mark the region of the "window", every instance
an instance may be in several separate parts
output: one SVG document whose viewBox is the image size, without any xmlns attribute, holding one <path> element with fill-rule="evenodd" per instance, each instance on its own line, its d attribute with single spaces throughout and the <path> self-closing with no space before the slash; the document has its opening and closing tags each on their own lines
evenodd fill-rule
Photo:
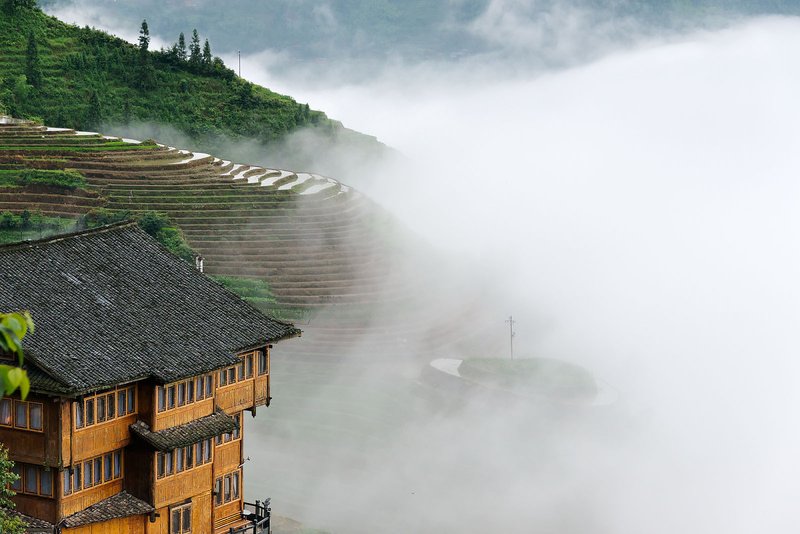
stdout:
<svg viewBox="0 0 800 534">
<path fill-rule="evenodd" d="M 99 485 L 102 481 L 102 471 L 103 463 L 101 457 L 94 458 L 94 476 L 93 485 Z"/>
<path fill-rule="evenodd" d="M 64 471 L 63 477 L 64 481 L 63 492 L 65 496 L 92 487 L 121 478 L 122 451 L 116 451 L 89 459 L 80 464 L 74 466 L 72 475 L 68 469 Z M 45 475 L 41 480 L 40 491 L 46 495 L 52 494 L 52 475 Z"/>
<path fill-rule="evenodd" d="M 88 396 L 75 402 L 75 428 L 78 429 L 112 420 L 130 414 L 136 413 L 135 398 L 135 386 L 129 386 L 122 388 L 116 388 L 112 390 Z M 31 413 L 32 418 L 36 415 Z"/>
<path fill-rule="evenodd" d="M 85 406 L 86 426 L 93 425 L 95 423 L 94 408 L 94 398 L 85 400 Z"/>
<path fill-rule="evenodd" d="M 157 399 L 158 399 L 157 403 L 159 411 L 164 411 L 166 408 L 166 392 L 164 386 L 157 386 Z"/>
<path fill-rule="evenodd" d="M 206 392 L 205 397 L 207 398 L 211 398 L 213 393 L 214 382 L 213 373 L 212 375 L 208 375 L 206 378 Z"/>
<path fill-rule="evenodd" d="M 112 454 L 110 453 L 104 455 L 103 460 L 103 468 L 104 477 L 103 479 L 105 483 L 111 480 L 113 475 L 112 466 Z"/>
<path fill-rule="evenodd" d="M 63 491 L 65 496 L 72 494 L 72 486 L 70 474 L 69 470 L 65 469 L 63 472 Z"/>
<path fill-rule="evenodd" d="M 245 359 L 245 366 L 246 378 L 249 378 L 248 379 L 253 377 L 253 369 L 254 371 L 253 362 L 253 357 L 252 355 L 248 355 Z"/>
<path fill-rule="evenodd" d="M 191 503 L 188 503 L 175 507 L 170 510 L 170 534 L 191 534 Z"/>
<path fill-rule="evenodd" d="M 245 376 L 245 366 L 243 361 L 236 366 L 237 372 L 237 377 L 238 381 L 240 381 L 244 380 Z"/>
<path fill-rule="evenodd" d="M 258 351 L 258 375 L 263 375 L 268 373 L 268 360 L 267 355 L 265 351 Z"/>
<path fill-rule="evenodd" d="M 13 427 L 20 429 L 39 431 L 43 430 L 43 404 L 41 403 L 13 400 L 13 410 L 12 407 L 12 400 L 8 399 L 4 399 L 0 412 L 2 424 L 8 426 L 12 425 L 11 417 L 13 413 Z"/>
<path fill-rule="evenodd" d="M 11 485 L 12 489 L 19 493 L 37 495 L 49 497 L 53 497 L 53 472 L 50 468 L 33 464 L 17 463 L 13 469 L 14 473 L 19 476 L 19 479 Z M 68 483 L 65 487 L 67 489 Z"/>
<path fill-rule="evenodd" d="M 0 401 L 0 425 L 7 426 L 12 426 L 12 400 L 7 398 Z"/>
<path fill-rule="evenodd" d="M 239 439 L 241 435 L 241 413 L 237 413 L 234 417 L 237 426 L 234 430 L 233 435 L 233 440 Z"/>
<path fill-rule="evenodd" d="M 228 383 L 233 385 L 236 381 L 236 371 L 235 367 L 232 367 L 228 368 Z"/>
<path fill-rule="evenodd" d="M 225 475 L 215 480 L 215 504 L 216 506 L 236 500 L 240 499 L 240 494 L 241 474 L 240 470 L 236 470 Z"/>
<path fill-rule="evenodd" d="M 106 400 L 105 396 L 97 397 L 97 423 L 102 422 L 106 420 Z"/>
<path fill-rule="evenodd" d="M 164 453 L 160 452 L 157 455 L 156 464 L 157 462 L 157 477 L 162 479 L 165 475 L 165 457 Z"/>
<path fill-rule="evenodd" d="M 182 448 L 175 451 L 176 459 L 176 472 L 179 473 L 183 471 L 185 467 L 185 449 Z"/>
<path fill-rule="evenodd" d="M 156 472 L 157 478 L 162 478 L 198 467 L 211 461 L 211 456 L 210 451 L 211 447 L 210 440 L 204 440 L 204 441 L 188 446 L 180 448 L 167 452 L 158 452 L 156 455 Z"/>
<path fill-rule="evenodd" d="M 191 469 L 194 465 L 194 446 L 189 446 L 184 449 L 185 453 L 186 459 L 185 458 L 186 469 Z"/>
<path fill-rule="evenodd" d="M 83 405 L 82 401 L 74 402 L 75 406 L 75 424 L 76 428 L 84 428 Z"/>
<path fill-rule="evenodd" d="M 204 398 L 204 385 L 205 377 L 201 376 L 194 379 L 194 387 L 196 394 L 196 400 L 200 400 Z"/>
<path fill-rule="evenodd" d="M 178 406 L 182 406 L 186 404 L 186 382 L 182 382 L 178 384 L 177 388 Z"/>
<path fill-rule="evenodd" d="M 227 385 L 228 383 L 227 376 L 228 378 L 227 371 L 223 370 L 219 372 L 219 387 L 222 387 Z"/>
<path fill-rule="evenodd" d="M 214 490 L 215 498 L 215 505 L 218 506 L 223 503 L 222 486 L 222 478 L 217 478 L 215 482 Z"/>
<path fill-rule="evenodd" d="M 15 428 L 28 428 L 28 407 L 26 402 L 15 401 Z"/>
</svg>

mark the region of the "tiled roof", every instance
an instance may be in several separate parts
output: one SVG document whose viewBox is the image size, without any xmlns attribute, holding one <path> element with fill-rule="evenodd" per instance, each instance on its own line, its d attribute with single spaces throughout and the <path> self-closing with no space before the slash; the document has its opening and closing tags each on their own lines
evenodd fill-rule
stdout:
<svg viewBox="0 0 800 534">
<path fill-rule="evenodd" d="M 132 432 L 158 451 L 167 451 L 186 446 L 220 435 L 233 432 L 238 426 L 233 418 L 219 410 L 212 414 L 187 423 L 156 432 L 151 431 L 149 426 L 140 420 L 130 426 Z"/>
<path fill-rule="evenodd" d="M 149 377 L 163 384 L 235 363 L 235 353 L 300 334 L 292 325 L 267 317 L 250 305 L 169 252 L 134 224 L 123 224 L 29 243 L 0 246 L 0 311 L 30 310 L 37 330 L 25 338 L 26 357 L 41 373 L 32 372 L 32 389 L 36 391 L 75 395 Z"/>
<path fill-rule="evenodd" d="M 29 516 L 15 510 L 11 510 L 5 509 L 5 513 L 12 517 L 19 517 L 26 525 L 24 532 L 28 534 L 45 534 L 43 533 L 51 534 L 53 531 L 54 525 L 44 520 Z"/>
<path fill-rule="evenodd" d="M 96 503 L 65 518 L 61 523 L 64 527 L 72 528 L 92 523 L 137 515 L 149 514 L 155 510 L 152 506 L 141 500 L 129 494 L 124 490 L 119 493 Z"/>
</svg>

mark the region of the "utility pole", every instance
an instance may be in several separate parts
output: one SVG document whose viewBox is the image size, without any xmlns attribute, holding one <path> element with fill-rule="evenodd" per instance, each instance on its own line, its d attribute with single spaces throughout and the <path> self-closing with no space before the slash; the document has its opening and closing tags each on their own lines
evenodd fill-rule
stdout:
<svg viewBox="0 0 800 534">
<path fill-rule="evenodd" d="M 237 51 L 238 57 L 238 72 L 240 79 L 241 77 L 241 51 L 239 50 Z"/>
<path fill-rule="evenodd" d="M 513 316 L 509 316 L 509 318 L 505 322 L 509 324 L 510 330 L 510 355 L 512 360 L 514 359 L 513 356 L 513 338 L 515 337 L 514 326 L 514 325 L 516 321 L 513 320 Z"/>
</svg>

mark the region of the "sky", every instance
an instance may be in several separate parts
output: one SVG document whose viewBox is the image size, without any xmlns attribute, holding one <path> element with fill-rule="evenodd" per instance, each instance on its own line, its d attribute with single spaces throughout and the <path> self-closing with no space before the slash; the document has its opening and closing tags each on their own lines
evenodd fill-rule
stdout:
<svg viewBox="0 0 800 534">
<path fill-rule="evenodd" d="M 525 2 L 496 2 L 477 30 L 510 37 L 506 59 L 465 58 L 449 62 L 388 64 L 366 76 L 343 77 L 332 64 L 315 78 L 303 64 L 292 71 L 274 68 L 275 50 L 243 55 L 243 74 L 253 81 L 290 95 L 399 150 L 406 159 L 336 177 L 365 191 L 436 248 L 457 257 L 498 302 L 498 329 L 510 310 L 516 315 L 520 353 L 562 358 L 583 365 L 620 394 L 613 425 L 600 413 L 544 424 L 516 405 L 500 416 L 492 403 L 468 407 L 450 419 L 423 422 L 400 439 L 396 449 L 366 457 L 369 468 L 351 498 L 357 509 L 391 518 L 392 484 L 399 480 L 428 487 L 421 504 L 403 501 L 405 512 L 419 518 L 416 532 L 470 532 L 711 533 L 795 532 L 800 437 L 794 408 L 800 404 L 797 324 L 800 318 L 799 171 L 800 19 L 780 17 L 745 19 L 715 30 L 653 35 L 629 26 L 624 39 L 567 8 L 549 23 L 558 36 L 520 24 L 515 15 Z M 319 513 L 309 518 L 347 530 L 358 528 L 323 505 L 341 474 L 334 470 L 318 484 Z M 535 51 L 568 59 L 555 69 L 528 62 Z"/>
</svg>

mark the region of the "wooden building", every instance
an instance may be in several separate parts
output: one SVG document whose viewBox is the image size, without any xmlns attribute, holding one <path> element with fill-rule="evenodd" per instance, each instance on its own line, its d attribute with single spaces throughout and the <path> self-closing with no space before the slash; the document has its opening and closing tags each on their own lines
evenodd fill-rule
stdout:
<svg viewBox="0 0 800 534">
<path fill-rule="evenodd" d="M 20 474 L 15 501 L 18 512 L 30 517 L 30 532 L 201 534 L 228 531 L 248 525 L 261 514 L 249 515 L 243 500 L 243 417 L 270 402 L 270 344 L 301 333 L 293 326 L 268 317 L 170 253 L 133 224 L 122 224 L 49 239 L 0 247 L 0 310 L 31 310 L 37 330 L 25 339 L 26 365 L 31 381 L 31 392 L 25 401 L 15 398 L 0 399 L 0 441 L 7 446 Z"/>
</svg>

